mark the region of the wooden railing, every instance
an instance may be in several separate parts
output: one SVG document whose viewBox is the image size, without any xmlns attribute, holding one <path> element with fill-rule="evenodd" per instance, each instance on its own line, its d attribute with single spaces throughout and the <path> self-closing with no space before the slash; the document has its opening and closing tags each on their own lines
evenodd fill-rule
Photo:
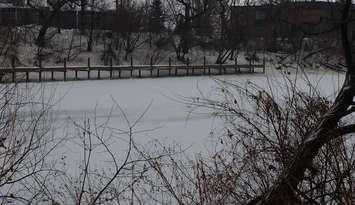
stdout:
<svg viewBox="0 0 355 205">
<path fill-rule="evenodd" d="M 1 83 L 26 82 L 36 82 L 66 80 L 81 80 L 104 79 L 140 78 L 147 77 L 153 78 L 156 77 L 171 77 L 184 76 L 207 75 L 218 75 L 250 73 L 265 73 L 265 59 L 262 64 L 254 64 L 250 61 L 249 64 L 238 64 L 236 60 L 234 64 L 206 64 L 205 62 L 201 65 L 186 64 L 184 65 L 172 65 L 170 59 L 168 65 L 133 65 L 133 60 L 130 65 L 112 65 L 105 66 L 91 65 L 90 59 L 89 57 L 87 65 L 77 66 L 67 66 L 66 62 L 61 66 L 24 67 L 8 67 L 0 68 Z"/>
</svg>

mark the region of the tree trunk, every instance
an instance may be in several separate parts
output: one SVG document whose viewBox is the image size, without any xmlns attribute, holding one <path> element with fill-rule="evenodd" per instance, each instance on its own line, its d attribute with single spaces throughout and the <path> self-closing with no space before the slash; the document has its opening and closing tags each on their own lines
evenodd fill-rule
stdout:
<svg viewBox="0 0 355 205">
<path fill-rule="evenodd" d="M 93 46 L 93 38 L 94 22 L 94 2 L 95 4 L 94 0 L 92 0 L 91 5 L 91 9 L 90 13 L 91 11 L 90 18 L 90 26 L 89 37 L 88 41 L 87 50 L 88 52 L 92 52 Z"/>
<path fill-rule="evenodd" d="M 42 26 L 37 37 L 36 42 L 37 46 L 41 48 L 44 48 L 46 43 L 45 35 L 46 35 L 48 28 L 49 27 L 45 25 L 43 26 Z"/>
<path fill-rule="evenodd" d="M 83 24 L 85 16 L 87 3 L 87 0 L 81 0 L 80 9 L 80 25 L 79 23 L 80 34 L 83 35 L 85 34 L 85 25 Z"/>
<path fill-rule="evenodd" d="M 260 198 L 252 201 L 248 204 L 261 204 L 265 205 L 284 204 L 302 204 L 300 200 L 297 197 L 296 191 L 299 184 L 303 181 L 306 169 L 309 169 L 312 165 L 313 160 L 317 155 L 320 148 L 334 139 L 335 131 L 338 127 L 338 122 L 345 116 L 349 109 L 353 104 L 353 100 L 355 93 L 355 67 L 352 58 L 352 50 L 348 35 L 348 25 L 349 13 L 351 5 L 351 0 L 347 0 L 344 4 L 341 29 L 343 49 L 347 66 L 347 72 L 344 84 L 330 110 L 321 118 L 318 126 L 314 131 L 310 133 L 303 145 L 299 148 L 293 160 L 280 177 L 272 188 Z"/>
</svg>

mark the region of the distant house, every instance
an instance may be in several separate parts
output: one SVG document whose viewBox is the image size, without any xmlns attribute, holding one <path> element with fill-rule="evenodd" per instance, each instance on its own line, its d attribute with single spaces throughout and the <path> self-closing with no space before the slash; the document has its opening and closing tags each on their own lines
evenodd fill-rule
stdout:
<svg viewBox="0 0 355 205">
<path fill-rule="evenodd" d="M 0 0 L 0 8 L 16 7 L 24 6 L 24 0 Z"/>
<path fill-rule="evenodd" d="M 0 0 L 0 25 L 3 26 L 15 26 L 27 24 L 31 23 L 33 18 L 33 12 L 29 10 L 30 9 L 24 7 L 25 1 L 26 0 Z"/>
<path fill-rule="evenodd" d="M 291 40 L 298 39 L 301 37 L 310 36 L 316 33 L 325 37 L 323 38 L 332 38 L 336 37 L 336 31 L 332 32 L 321 32 L 324 31 L 332 30 L 341 17 L 341 4 L 330 2 L 319 2 L 314 1 L 310 2 L 287 2 L 276 5 L 234 6 L 231 15 L 233 32 L 241 42 L 253 42 L 255 48 L 268 48 L 273 46 L 278 39 L 284 39 Z"/>
</svg>

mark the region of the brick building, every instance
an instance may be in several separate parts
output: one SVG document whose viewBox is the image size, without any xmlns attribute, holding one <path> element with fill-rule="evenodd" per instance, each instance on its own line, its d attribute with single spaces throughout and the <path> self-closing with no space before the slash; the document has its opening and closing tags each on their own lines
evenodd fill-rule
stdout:
<svg viewBox="0 0 355 205">
<path fill-rule="evenodd" d="M 24 6 L 24 0 L 0 0 L 0 7 L 15 7 Z"/>
<path fill-rule="evenodd" d="M 323 37 L 324 39 L 337 37 L 337 32 L 335 28 L 332 32 L 323 32 L 326 31 L 332 30 L 339 21 L 341 17 L 341 11 L 342 7 L 340 3 L 324 2 L 286 2 L 281 4 L 275 5 L 238 6 L 233 7 L 231 15 L 233 31 L 238 41 L 243 42 L 253 42 L 253 47 L 263 49 L 273 47 L 276 41 L 282 39 L 293 40 L 298 41 L 296 40 L 302 37 L 313 36 L 313 34 L 317 33 Z"/>
</svg>

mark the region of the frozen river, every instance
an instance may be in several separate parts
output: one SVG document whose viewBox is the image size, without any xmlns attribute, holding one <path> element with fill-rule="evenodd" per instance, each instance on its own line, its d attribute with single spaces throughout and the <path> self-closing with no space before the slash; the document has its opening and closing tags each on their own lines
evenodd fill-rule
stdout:
<svg viewBox="0 0 355 205">
<path fill-rule="evenodd" d="M 177 145 L 183 149 L 191 156 L 197 153 L 211 153 L 216 147 L 216 139 L 223 131 L 223 126 L 220 120 L 213 117 L 206 111 L 201 111 L 197 113 L 189 113 L 190 109 L 183 103 L 178 101 L 184 97 L 195 97 L 203 95 L 215 98 L 217 85 L 213 78 L 204 77 L 167 78 L 89 81 L 59 82 L 40 84 L 32 84 L 39 95 L 43 95 L 46 102 L 53 105 L 52 110 L 54 119 L 53 124 L 54 128 L 53 135 L 59 138 L 65 136 L 69 140 L 56 152 L 55 157 L 72 156 L 73 161 L 80 160 L 81 154 L 80 142 L 76 139 L 80 132 L 74 124 L 83 125 L 85 120 L 90 119 L 91 129 L 95 127 L 106 128 L 104 132 L 98 132 L 108 139 L 107 143 L 119 154 L 126 150 L 126 135 L 122 134 L 122 130 L 127 130 L 127 124 L 118 105 L 123 109 L 130 122 L 134 122 L 147 108 L 147 111 L 134 129 L 134 140 L 141 145 L 146 145 L 155 140 L 164 145 Z M 332 99 L 343 79 L 343 75 L 328 71 L 307 72 L 307 79 L 302 75 L 297 76 L 299 87 L 306 87 L 307 81 L 314 85 L 326 96 Z M 267 90 L 268 85 L 282 88 L 282 82 L 286 82 L 283 76 L 276 72 L 269 72 L 269 74 L 219 76 L 215 78 L 236 82 L 242 85 L 248 86 L 248 82 L 252 82 Z M 296 77 L 291 73 L 290 78 Z"/>
</svg>

